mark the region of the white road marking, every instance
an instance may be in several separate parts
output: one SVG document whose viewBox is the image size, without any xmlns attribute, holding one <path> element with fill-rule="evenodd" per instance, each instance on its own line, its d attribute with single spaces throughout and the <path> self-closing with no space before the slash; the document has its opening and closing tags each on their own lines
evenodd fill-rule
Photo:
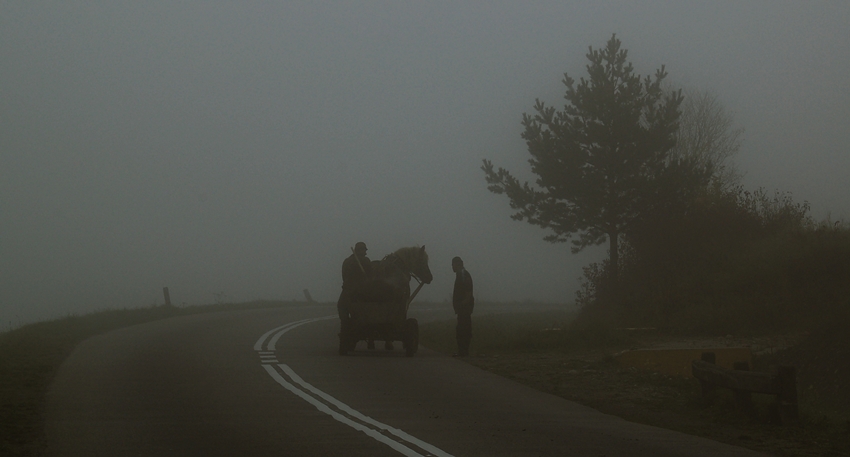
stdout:
<svg viewBox="0 0 850 457">
<path fill-rule="evenodd" d="M 403 431 L 377 421 L 355 410 L 326 393 L 318 389 L 305 381 L 286 364 L 278 364 L 279 371 L 267 360 L 262 360 L 262 366 L 275 381 L 288 390 L 314 406 L 320 411 L 331 416 L 336 420 L 364 433 L 369 436 L 408 457 L 452 457 L 451 455 L 434 446 L 422 441 Z M 301 325 L 322 320 L 337 318 L 337 316 L 327 316 L 322 318 L 306 319 L 286 324 L 275 328 L 263 334 L 254 346 L 255 351 L 262 355 L 274 353 L 277 342 L 283 334 Z M 420 449 L 423 453 L 405 445 L 407 444 Z M 269 340 L 264 351 L 263 346 L 267 338 Z M 284 375 L 290 378 L 297 386 L 287 380 Z M 386 434 L 394 435 L 394 439 Z"/>
<path fill-rule="evenodd" d="M 254 348 L 255 351 L 262 351 L 262 344 L 266 339 L 270 335 L 278 330 L 285 329 L 284 332 L 288 330 L 289 326 L 293 328 L 307 322 L 307 321 L 311 321 L 314 319 L 303 319 L 303 320 L 290 323 L 275 328 L 267 332 L 261 336 L 259 340 L 255 343 Z M 273 351 L 274 349 L 273 344 L 269 349 Z M 322 319 L 332 318 L 334 316 L 329 316 Z"/>
<path fill-rule="evenodd" d="M 270 365 L 262 365 L 272 378 L 288 390 L 295 394 L 314 406 L 320 411 L 331 416 L 336 420 L 351 427 L 356 430 L 360 431 L 406 456 L 411 457 L 424 457 L 424 455 L 419 453 L 395 440 L 391 439 L 374 429 L 352 420 L 336 411 L 333 410 L 324 403 L 288 382 Z M 284 367 L 284 364 L 280 364 L 279 367 Z"/>
<path fill-rule="evenodd" d="M 451 457 L 451 455 L 398 429 L 392 427 L 377 421 L 353 409 L 324 392 L 316 388 L 302 379 L 288 366 L 284 364 L 280 364 L 279 366 L 291 379 L 304 388 L 340 409 L 340 410 L 361 421 L 372 425 L 388 432 L 431 453 L 432 455 L 444 457 Z"/>
</svg>

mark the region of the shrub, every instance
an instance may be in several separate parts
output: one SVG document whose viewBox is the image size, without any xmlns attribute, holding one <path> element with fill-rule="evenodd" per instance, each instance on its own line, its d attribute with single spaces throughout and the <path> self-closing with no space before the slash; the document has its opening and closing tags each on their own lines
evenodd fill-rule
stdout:
<svg viewBox="0 0 850 457">
<path fill-rule="evenodd" d="M 674 332 L 727 333 L 798 330 L 811 327 L 819 315 L 846 302 L 850 292 L 850 230 L 845 224 L 826 221 L 816 225 L 808 215 L 809 204 L 794 202 L 790 195 L 780 193 L 770 196 L 762 189 L 751 193 L 739 187 L 728 191 L 714 190 L 698 198 L 685 210 L 673 213 L 659 213 L 646 218 L 626 234 L 621 245 L 619 275 L 616 285 L 606 282 L 609 266 L 604 262 L 585 266 L 577 301 L 588 314 L 591 308 L 606 307 L 615 311 L 595 315 L 617 325 L 662 327 Z"/>
</svg>

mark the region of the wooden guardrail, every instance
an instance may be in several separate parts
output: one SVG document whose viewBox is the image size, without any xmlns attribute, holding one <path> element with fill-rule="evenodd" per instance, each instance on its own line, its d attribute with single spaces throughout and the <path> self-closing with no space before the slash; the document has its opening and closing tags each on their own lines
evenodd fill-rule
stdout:
<svg viewBox="0 0 850 457">
<path fill-rule="evenodd" d="M 784 424 L 796 422 L 799 416 L 798 412 L 796 378 L 796 369 L 791 366 L 779 366 L 776 374 L 750 372 L 747 362 L 736 363 L 733 370 L 728 370 L 715 365 L 715 353 L 702 353 L 701 360 L 693 360 L 692 365 L 692 373 L 701 383 L 703 398 L 709 403 L 713 401 L 715 388 L 720 387 L 731 389 L 735 394 L 737 403 L 748 412 L 753 412 L 754 408 L 751 398 L 751 393 L 767 394 L 776 396 L 776 400 L 771 409 L 772 420 L 776 423 Z"/>
</svg>

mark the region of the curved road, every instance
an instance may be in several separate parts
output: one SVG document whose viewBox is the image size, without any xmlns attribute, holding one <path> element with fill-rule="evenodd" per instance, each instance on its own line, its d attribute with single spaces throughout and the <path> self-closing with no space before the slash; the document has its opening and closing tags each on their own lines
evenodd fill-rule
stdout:
<svg viewBox="0 0 850 457">
<path fill-rule="evenodd" d="M 405 357 L 399 343 L 394 351 L 366 351 L 361 342 L 353 357 L 337 356 L 335 308 L 326 306 L 211 313 L 181 317 L 121 329 L 83 341 L 63 365 L 47 397 L 47 456 L 236 456 L 548 456 L 756 456 L 752 451 L 666 430 L 634 424 L 502 378 L 423 348 L 412 358 Z"/>
</svg>

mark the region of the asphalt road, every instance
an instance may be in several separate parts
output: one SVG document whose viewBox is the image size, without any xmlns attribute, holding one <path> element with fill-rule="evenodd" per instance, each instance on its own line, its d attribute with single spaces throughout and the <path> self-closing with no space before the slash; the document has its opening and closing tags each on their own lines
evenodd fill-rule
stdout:
<svg viewBox="0 0 850 457">
<path fill-rule="evenodd" d="M 85 340 L 64 363 L 47 397 L 47 456 L 427 456 L 756 456 L 751 451 L 671 431 L 630 423 L 474 368 L 461 361 L 421 348 L 416 357 L 406 358 L 399 342 L 391 353 L 381 348 L 369 352 L 361 342 L 354 354 L 343 358 L 337 354 L 337 321 L 330 306 L 213 313 L 181 317 L 126 328 Z"/>
</svg>

